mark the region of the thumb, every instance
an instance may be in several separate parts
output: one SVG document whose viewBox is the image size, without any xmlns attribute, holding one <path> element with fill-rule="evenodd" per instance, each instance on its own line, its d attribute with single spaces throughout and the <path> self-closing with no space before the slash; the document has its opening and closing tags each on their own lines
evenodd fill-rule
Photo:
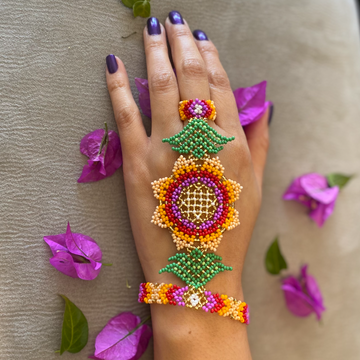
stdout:
<svg viewBox="0 0 360 360">
<path fill-rule="evenodd" d="M 262 185 L 263 175 L 268 151 L 269 143 L 269 126 L 273 113 L 273 105 L 271 102 L 266 111 L 262 117 L 257 121 L 245 127 L 244 130 L 247 140 L 251 156 L 255 174 L 258 183 L 261 190 Z"/>
</svg>

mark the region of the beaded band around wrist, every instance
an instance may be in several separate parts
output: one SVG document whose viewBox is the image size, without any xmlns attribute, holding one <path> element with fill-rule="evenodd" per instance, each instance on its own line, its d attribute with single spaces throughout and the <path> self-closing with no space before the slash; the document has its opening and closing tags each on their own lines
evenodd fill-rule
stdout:
<svg viewBox="0 0 360 360">
<path fill-rule="evenodd" d="M 249 324 L 249 316 L 248 305 L 244 302 L 235 299 L 226 295 L 213 294 L 202 287 L 197 289 L 191 286 L 180 287 L 176 285 L 163 283 L 159 284 L 155 283 L 140 283 L 139 296 L 138 301 L 142 303 L 153 304 L 164 304 L 175 305 L 204 310 L 205 312 L 216 313 L 221 316 L 231 318 L 245 324 Z"/>
<path fill-rule="evenodd" d="M 216 119 L 216 111 L 213 100 L 182 100 L 179 105 L 179 112 L 182 121 L 189 120 L 188 124 L 177 134 L 163 141 L 173 145 L 172 149 L 181 154 L 174 165 L 171 176 L 152 182 L 153 193 L 159 203 L 153 215 L 151 222 L 160 227 L 169 229 L 177 250 L 187 250 L 178 253 L 168 259 L 171 263 L 159 271 L 173 273 L 186 283 L 185 287 L 168 284 L 144 283 L 140 285 L 139 302 L 185 306 L 210 312 L 216 312 L 222 316 L 228 316 L 245 324 L 249 323 L 248 305 L 244 302 L 232 298 L 225 295 L 213 294 L 205 289 L 204 285 L 220 272 L 227 271 L 232 271 L 232 267 L 220 263 L 223 258 L 207 251 L 216 251 L 226 230 L 231 230 L 240 224 L 238 212 L 235 208 L 235 201 L 239 199 L 242 188 L 237 182 L 225 178 L 224 169 L 218 157 L 211 158 L 209 154 L 217 154 L 227 142 L 234 140 L 234 137 L 228 138 L 219 134 L 206 121 Z"/>
</svg>

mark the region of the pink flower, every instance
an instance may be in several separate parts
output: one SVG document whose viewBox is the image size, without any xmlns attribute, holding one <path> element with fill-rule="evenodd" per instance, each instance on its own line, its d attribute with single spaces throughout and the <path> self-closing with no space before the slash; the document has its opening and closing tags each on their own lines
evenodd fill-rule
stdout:
<svg viewBox="0 0 360 360">
<path fill-rule="evenodd" d="M 326 310 L 323 304 L 323 298 L 315 278 L 307 274 L 307 264 L 301 268 L 301 272 L 299 278 L 291 276 L 282 281 L 282 289 L 284 293 L 286 304 L 290 312 L 299 317 L 305 317 L 314 312 L 320 321 L 322 313 Z"/>
<path fill-rule="evenodd" d="M 151 114 L 150 99 L 149 89 L 148 80 L 146 79 L 139 78 L 135 78 L 135 83 L 137 88 L 139 92 L 139 103 L 142 111 L 144 115 L 150 118 L 151 118 Z"/>
<path fill-rule="evenodd" d="M 267 109 L 272 103 L 269 101 L 266 102 L 266 92 L 267 80 L 260 83 L 246 88 L 239 88 L 234 91 L 234 94 L 239 114 L 239 119 L 242 126 L 245 126 L 258 120 L 263 116 Z"/>
<path fill-rule="evenodd" d="M 139 317 L 129 312 L 124 312 L 109 320 L 107 324 L 99 334 L 97 335 L 95 343 L 95 355 L 88 358 L 99 360 L 138 360 L 143 354 L 147 348 L 150 339 L 152 335 L 151 329 L 148 325 L 142 324 Z"/>
<path fill-rule="evenodd" d="M 326 177 L 316 173 L 309 173 L 301 176 L 295 179 L 283 195 L 283 199 L 288 200 L 294 200 L 304 205 L 310 209 L 309 216 L 316 222 L 319 227 L 323 226 L 324 223 L 328 217 L 332 214 L 339 191 L 339 186 L 329 187 Z"/>
<path fill-rule="evenodd" d="M 44 237 L 44 241 L 48 244 L 54 256 L 50 260 L 50 264 L 56 268 L 59 271 L 71 277 L 86 280 L 93 280 L 98 276 L 101 266 L 102 253 L 96 242 L 91 238 L 83 234 L 71 232 L 70 224 L 68 223 L 66 234 L 53 235 Z"/>
<path fill-rule="evenodd" d="M 118 134 L 115 132 L 107 129 L 107 125 L 105 122 L 105 130 L 101 129 L 96 130 L 88 134 L 81 140 L 80 147 L 80 151 L 89 158 L 88 164 L 83 167 L 83 171 L 78 181 L 80 183 L 98 181 L 114 174 L 114 173 L 122 164 L 122 155 L 120 141 Z"/>
</svg>

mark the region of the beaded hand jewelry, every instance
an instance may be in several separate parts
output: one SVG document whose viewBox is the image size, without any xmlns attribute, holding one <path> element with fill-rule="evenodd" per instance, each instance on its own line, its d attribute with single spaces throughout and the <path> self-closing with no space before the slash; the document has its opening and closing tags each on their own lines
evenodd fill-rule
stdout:
<svg viewBox="0 0 360 360">
<path fill-rule="evenodd" d="M 220 272 L 233 270 L 232 268 L 221 263 L 222 258 L 208 251 L 216 252 L 225 231 L 233 229 L 240 224 L 238 211 L 234 207 L 242 188 L 237 182 L 224 178 L 224 169 L 218 157 L 211 158 L 209 154 L 217 154 L 227 142 L 234 140 L 234 137 L 228 138 L 217 133 L 206 121 L 216 119 L 216 111 L 213 100 L 182 100 L 179 105 L 179 113 L 182 121 L 190 120 L 184 129 L 177 134 L 163 141 L 175 146 L 171 148 L 181 154 L 174 165 L 171 176 L 152 182 L 152 186 L 155 198 L 159 200 L 151 222 L 160 227 L 169 229 L 172 234 L 172 238 L 178 251 L 186 248 L 187 252 L 180 252 L 168 259 L 171 263 L 159 271 L 173 273 L 186 283 L 185 287 L 169 284 L 144 283 L 140 285 L 139 302 L 185 306 L 213 313 L 217 312 L 220 316 L 228 316 L 245 324 L 249 323 L 248 304 L 225 295 L 213 294 L 205 289 L 204 285 Z M 182 154 L 190 154 L 186 159 Z"/>
</svg>

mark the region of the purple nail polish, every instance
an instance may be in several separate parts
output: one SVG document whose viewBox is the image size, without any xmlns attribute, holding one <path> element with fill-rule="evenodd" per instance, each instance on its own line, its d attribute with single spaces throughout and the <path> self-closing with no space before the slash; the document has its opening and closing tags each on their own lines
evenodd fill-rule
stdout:
<svg viewBox="0 0 360 360">
<path fill-rule="evenodd" d="M 116 62 L 116 57 L 112 54 L 111 54 L 106 57 L 106 62 L 109 73 L 111 74 L 115 73 L 118 69 L 117 60 Z"/>
<path fill-rule="evenodd" d="M 147 21 L 147 27 L 149 36 L 150 35 L 160 35 L 161 33 L 161 29 L 160 24 L 158 19 L 154 17 L 150 17 Z"/>
<path fill-rule="evenodd" d="M 268 119 L 268 123 L 270 126 L 270 122 L 271 123 L 274 111 L 274 106 L 273 103 L 270 107 Z"/>
<path fill-rule="evenodd" d="M 194 30 L 193 33 L 193 37 L 194 35 L 195 39 L 200 40 L 198 41 L 208 40 L 208 38 L 206 34 L 206 33 L 201 30 Z"/>
<path fill-rule="evenodd" d="M 169 14 L 169 18 L 172 24 L 178 25 L 179 24 L 184 24 L 184 22 L 181 14 L 177 11 L 171 11 Z"/>
</svg>

